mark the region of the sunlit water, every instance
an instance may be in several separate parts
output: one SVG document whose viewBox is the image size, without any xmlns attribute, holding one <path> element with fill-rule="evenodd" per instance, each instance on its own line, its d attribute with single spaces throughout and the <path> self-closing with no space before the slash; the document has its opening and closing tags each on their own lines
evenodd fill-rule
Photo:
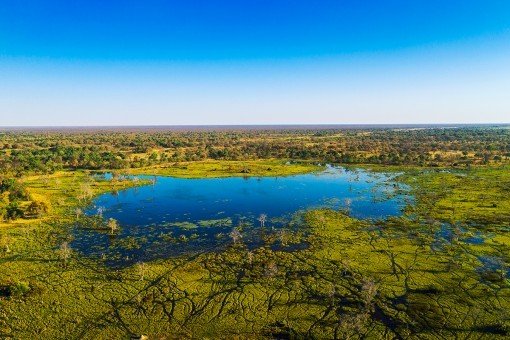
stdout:
<svg viewBox="0 0 510 340">
<path fill-rule="evenodd" d="M 123 190 L 117 193 L 109 193 L 99 196 L 85 212 L 89 215 L 101 213 L 104 219 L 115 218 L 121 227 L 120 231 L 113 237 L 106 232 L 76 227 L 73 247 L 85 254 L 105 258 L 110 265 L 119 265 L 193 252 L 210 250 L 229 242 L 229 234 L 233 228 L 242 225 L 241 231 L 246 242 L 256 244 L 255 238 L 248 237 L 251 231 L 261 227 L 260 214 L 267 215 L 264 228 L 269 229 L 299 225 L 299 212 L 316 207 L 326 207 L 345 210 L 355 217 L 365 219 L 380 219 L 401 214 L 403 209 L 412 199 L 401 184 L 396 183 L 389 174 L 373 173 L 363 170 L 349 170 L 342 168 L 328 167 L 324 172 L 285 177 L 184 179 L 168 177 L 144 177 L 156 180 L 155 184 Z"/>
</svg>

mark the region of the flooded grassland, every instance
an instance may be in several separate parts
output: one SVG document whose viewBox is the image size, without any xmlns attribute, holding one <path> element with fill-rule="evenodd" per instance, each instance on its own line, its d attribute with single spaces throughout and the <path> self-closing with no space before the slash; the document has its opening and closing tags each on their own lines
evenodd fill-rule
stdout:
<svg viewBox="0 0 510 340">
<path fill-rule="evenodd" d="M 485 167 L 451 171 L 424 169 L 375 172 L 330 167 L 318 173 L 274 178 L 181 179 L 165 177 L 116 178 L 68 174 L 44 180 L 35 178 L 28 184 L 41 192 L 52 190 L 54 205 L 60 207 L 58 218 L 2 232 L 0 296 L 0 336 L 29 338 L 35 335 L 59 338 L 115 338 L 144 334 L 152 338 L 165 337 L 316 338 L 428 338 L 461 337 L 504 338 L 510 334 L 510 251 L 509 208 L 510 168 Z M 79 200 L 72 198 L 84 188 L 83 183 L 98 189 L 92 193 L 93 199 Z M 110 191 L 114 182 L 125 182 L 123 190 Z"/>
</svg>

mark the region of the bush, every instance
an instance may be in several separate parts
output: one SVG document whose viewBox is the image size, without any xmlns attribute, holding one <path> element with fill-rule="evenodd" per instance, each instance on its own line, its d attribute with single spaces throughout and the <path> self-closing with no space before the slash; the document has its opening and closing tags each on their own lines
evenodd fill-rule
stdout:
<svg viewBox="0 0 510 340">
<path fill-rule="evenodd" d="M 0 182 L 0 193 L 9 192 L 9 199 L 10 201 L 21 200 L 28 200 L 29 198 L 28 192 L 27 192 L 25 187 L 14 179 L 10 178 L 8 179 L 2 179 Z"/>
<path fill-rule="evenodd" d="M 0 297 L 9 298 L 15 297 L 19 298 L 24 296 L 28 294 L 31 290 L 31 285 L 27 282 L 22 281 L 18 281 L 18 282 L 6 285 L 0 285 Z"/>
<path fill-rule="evenodd" d="M 20 208 L 18 203 L 16 202 L 10 202 L 6 209 L 5 217 L 3 217 L 7 220 L 14 220 L 16 219 L 24 216 L 24 213 L 22 209 Z"/>
<path fill-rule="evenodd" d="M 43 202 L 38 202 L 34 201 L 30 203 L 30 204 L 27 208 L 24 214 L 26 218 L 36 218 L 40 217 L 45 214 L 48 210 L 48 209 L 47 205 Z"/>
<path fill-rule="evenodd" d="M 16 283 L 15 283 L 10 286 L 10 295 L 16 297 L 21 297 L 25 295 L 31 290 L 30 285 L 28 282 L 20 281 Z"/>
</svg>

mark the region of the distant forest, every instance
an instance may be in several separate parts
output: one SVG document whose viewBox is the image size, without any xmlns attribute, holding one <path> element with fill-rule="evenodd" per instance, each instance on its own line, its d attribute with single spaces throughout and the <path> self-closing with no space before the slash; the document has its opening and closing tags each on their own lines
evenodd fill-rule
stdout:
<svg viewBox="0 0 510 340">
<path fill-rule="evenodd" d="M 407 128 L 325 129 L 281 129 L 251 130 L 247 129 L 208 131 L 163 131 L 158 129 L 141 131 L 129 130 L 88 130 L 8 131 L 0 132 L 0 170 L 3 175 L 20 176 L 29 173 L 49 173 L 64 169 L 86 169 L 90 170 L 136 168 L 172 162 L 193 161 L 208 159 L 222 160 L 283 159 L 317 161 L 346 164 L 368 164 L 434 166 L 465 166 L 509 161 L 510 157 L 510 129 L 506 127 L 478 127 L 438 128 Z"/>
</svg>

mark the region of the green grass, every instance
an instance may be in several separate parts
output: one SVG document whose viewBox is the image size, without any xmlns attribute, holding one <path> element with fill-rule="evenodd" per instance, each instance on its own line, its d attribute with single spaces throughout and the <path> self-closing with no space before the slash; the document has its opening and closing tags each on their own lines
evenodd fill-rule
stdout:
<svg viewBox="0 0 510 340">
<path fill-rule="evenodd" d="M 431 170 L 407 171 L 400 179 L 411 186 L 417 203 L 405 216 L 377 222 L 375 227 L 370 223 L 350 217 L 346 212 L 322 209 L 304 212 L 302 228 L 267 233 L 265 246 L 250 250 L 240 244 L 232 244 L 223 251 L 155 261 L 122 269 L 112 269 L 73 252 L 66 264 L 58 247 L 69 239 L 75 217 L 72 211 L 80 203 L 76 198 L 85 182 L 90 184 L 93 195 L 136 184 L 129 182 L 116 184 L 100 181 L 91 182 L 86 173 L 59 173 L 48 178 L 39 176 L 24 179 L 32 195 L 49 203 L 52 213 L 46 218 L 0 229 L 0 332 L 0 337 L 31 338 L 83 338 L 110 339 L 145 334 L 152 338 L 267 338 L 281 336 L 308 338 L 428 338 L 505 338 L 510 330 L 510 282 L 496 270 L 481 271 L 480 256 L 498 257 L 507 267 L 510 262 L 510 235 L 503 227 L 508 201 L 508 168 L 487 167 L 452 173 Z M 179 176 L 189 172 L 189 177 L 205 174 L 224 176 L 237 175 L 240 167 L 250 167 L 252 175 L 270 164 L 281 175 L 312 168 L 307 166 L 287 165 L 283 162 L 260 162 L 201 162 L 161 169 L 165 175 Z M 451 243 L 443 243 L 440 250 L 432 249 L 440 223 L 446 221 L 463 223 L 464 228 Z M 273 246 L 283 239 L 295 242 L 307 242 L 309 248 L 291 252 L 274 250 Z M 465 241 L 474 231 L 481 231 L 486 240 L 484 244 L 472 244 Z M 455 205 L 455 216 L 447 207 Z M 466 225 L 474 220 L 482 226 Z M 483 201 L 498 203 L 495 208 Z"/>
<path fill-rule="evenodd" d="M 134 186 L 147 184 L 147 181 L 133 181 L 129 180 L 115 181 L 108 181 L 93 177 L 87 172 L 81 172 L 61 171 L 50 175 L 37 175 L 25 177 L 22 181 L 27 187 L 28 192 L 34 201 L 43 202 L 48 206 L 48 211 L 42 218 L 34 219 L 20 219 L 10 222 L 0 222 L 0 228 L 21 227 L 25 225 L 36 224 L 66 217 L 73 217 L 75 214 L 75 209 L 84 205 L 92 198 L 102 193 L 121 190 Z M 85 189 L 88 195 L 80 198 L 84 194 Z"/>
<path fill-rule="evenodd" d="M 321 167 L 307 162 L 290 162 L 279 160 L 270 159 L 270 160 L 227 161 L 218 161 L 214 160 L 193 162 L 179 162 L 166 165 L 143 168 L 131 169 L 128 172 L 132 174 L 140 174 L 159 175 L 186 178 L 230 177 L 238 176 L 236 177 L 282 176 L 286 176 L 312 172 L 321 170 Z"/>
<path fill-rule="evenodd" d="M 450 170 L 419 172 L 415 171 L 404 176 L 405 181 L 416 188 L 415 193 L 420 200 L 423 213 L 434 218 L 439 219 L 453 223 L 458 222 L 465 222 L 478 223 L 486 225 L 507 225 L 510 220 L 510 166 L 505 165 L 496 167 L 475 167 L 464 170 Z"/>
</svg>

